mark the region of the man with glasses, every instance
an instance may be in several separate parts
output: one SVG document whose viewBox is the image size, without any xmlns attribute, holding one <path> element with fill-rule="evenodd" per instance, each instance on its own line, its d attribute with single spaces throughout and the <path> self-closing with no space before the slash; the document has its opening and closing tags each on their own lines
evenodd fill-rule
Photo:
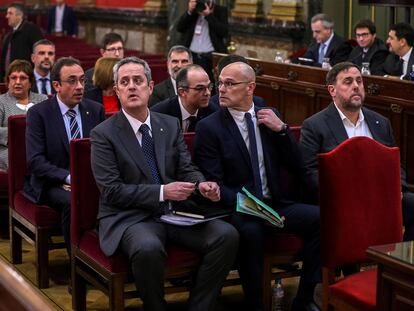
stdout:
<svg viewBox="0 0 414 311">
<path fill-rule="evenodd" d="M 122 37 L 117 33 L 112 32 L 105 35 L 102 41 L 102 47 L 100 48 L 100 52 L 102 57 L 113 57 L 121 59 L 124 58 L 124 41 Z M 92 79 L 94 71 L 94 68 L 91 68 L 85 71 L 85 91 L 86 91 L 94 87 Z"/>
<path fill-rule="evenodd" d="M 297 144 L 287 124 L 282 121 L 278 112 L 271 108 L 260 108 L 253 103 L 253 96 L 256 85 L 254 69 L 245 63 L 237 62 L 224 67 L 219 77 L 218 86 L 220 109 L 197 124 L 195 143 L 195 161 L 207 178 L 217 182 L 221 188 L 221 197 L 220 204 L 235 210 L 237 193 L 244 187 L 274 209 L 285 218 L 285 231 L 300 234 L 304 238 L 303 261 L 303 273 L 300 281 L 297 295 L 292 306 L 292 310 L 319 310 L 313 299 L 314 289 L 321 278 L 320 263 L 320 235 L 319 207 L 295 202 L 294 198 L 289 198 L 281 191 L 284 181 L 279 174 L 282 169 L 287 169 L 295 176 L 300 177 L 302 172 L 302 162 Z M 263 310 L 262 292 L 265 227 L 264 221 L 256 217 L 234 212 L 229 221 L 238 229 L 240 237 L 238 260 L 238 267 L 247 304 L 245 310 Z"/>
<path fill-rule="evenodd" d="M 356 39 L 358 46 L 354 47 L 347 60 L 357 65 L 361 68 L 363 63 L 369 63 L 369 70 L 372 75 L 382 75 L 382 65 L 387 57 L 389 53 L 387 48 L 384 42 L 380 39 L 376 37 L 376 26 L 371 20 L 365 19 L 360 21 L 356 24 L 354 28 Z"/>
<path fill-rule="evenodd" d="M 200 264 L 193 278 L 187 309 L 191 311 L 202 310 L 213 311 L 223 283 L 233 263 L 238 248 L 238 235 L 236 230 L 226 222 L 217 219 L 193 226 L 179 226 L 167 224 L 160 221 L 160 217 L 169 211 L 170 202 L 187 204 L 195 197 L 190 195 L 197 189 L 199 197 L 218 202 L 220 195 L 220 189 L 217 183 L 208 181 L 192 163 L 177 119 L 163 114 L 148 110 L 148 101 L 153 88 L 150 68 L 146 62 L 135 57 L 128 57 L 118 62 L 114 68 L 115 90 L 122 106 L 120 111 L 95 128 L 91 134 L 91 160 L 94 177 L 101 194 L 98 217 L 99 225 L 100 245 L 105 255 L 110 256 L 121 249 L 128 256 L 137 288 L 145 311 L 162 311 L 167 309 L 164 293 L 164 275 L 166 255 L 166 244 L 173 242 L 198 253 L 201 258 Z"/>
<path fill-rule="evenodd" d="M 167 66 L 170 77 L 154 86 L 154 90 L 150 98 L 149 103 L 149 107 L 151 107 L 159 102 L 165 100 L 178 94 L 177 92 L 176 77 L 180 69 L 192 63 L 192 55 L 190 51 L 185 47 L 181 45 L 175 45 L 169 50 L 167 58 Z"/>
<path fill-rule="evenodd" d="M 178 95 L 161 102 L 152 107 L 151 110 L 170 115 L 178 118 L 183 132 L 194 132 L 197 122 L 203 118 L 209 115 L 219 108 L 209 103 L 210 96 L 213 85 L 210 81 L 209 77 L 203 68 L 198 65 L 192 64 L 180 70 L 176 76 Z"/>
<path fill-rule="evenodd" d="M 51 72 L 52 83 L 56 92 L 55 96 L 34 106 L 28 111 L 27 118 L 26 141 L 27 165 L 30 176 L 26 179 L 24 189 L 26 194 L 33 202 L 47 205 L 61 212 L 62 230 L 69 254 L 70 252 L 70 197 L 71 183 L 69 153 L 69 144 L 72 139 L 89 137 L 90 130 L 105 119 L 103 106 L 91 100 L 83 99 L 84 85 L 84 72 L 78 60 L 71 58 L 61 58 L 56 63 Z"/>
</svg>

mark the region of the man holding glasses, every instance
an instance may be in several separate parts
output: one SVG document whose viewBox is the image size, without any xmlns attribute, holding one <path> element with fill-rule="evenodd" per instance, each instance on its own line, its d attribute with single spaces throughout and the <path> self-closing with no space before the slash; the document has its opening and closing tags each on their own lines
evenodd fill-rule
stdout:
<svg viewBox="0 0 414 311">
<path fill-rule="evenodd" d="M 198 121 L 216 111 L 219 108 L 209 103 L 211 93 L 213 86 L 208 75 L 202 67 L 198 65 L 188 65 L 180 70 L 176 76 L 178 95 L 160 102 L 151 108 L 151 110 L 177 117 L 180 121 L 183 132 L 194 132 L 196 124 Z"/>
<path fill-rule="evenodd" d="M 27 156 L 27 165 L 30 176 L 26 179 L 24 189 L 26 196 L 36 203 L 46 204 L 60 212 L 62 221 L 62 231 L 69 254 L 70 252 L 70 197 L 71 183 L 69 153 L 69 144 L 72 139 L 89 137 L 90 130 L 105 119 L 103 105 L 87 99 L 82 99 L 84 91 L 84 72 L 78 60 L 69 57 L 58 59 L 51 72 L 52 83 L 56 92 L 55 96 L 34 106 L 28 111 L 27 118 L 26 140 Z"/>
</svg>

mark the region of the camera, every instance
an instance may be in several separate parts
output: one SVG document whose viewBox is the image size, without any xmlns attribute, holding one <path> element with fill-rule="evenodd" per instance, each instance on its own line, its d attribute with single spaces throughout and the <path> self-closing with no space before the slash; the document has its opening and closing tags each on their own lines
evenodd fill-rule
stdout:
<svg viewBox="0 0 414 311">
<path fill-rule="evenodd" d="M 211 5 L 211 1 L 209 0 L 196 0 L 196 4 L 195 11 L 198 13 L 200 13 L 205 10 L 205 5 L 207 2 L 207 5 Z"/>
</svg>

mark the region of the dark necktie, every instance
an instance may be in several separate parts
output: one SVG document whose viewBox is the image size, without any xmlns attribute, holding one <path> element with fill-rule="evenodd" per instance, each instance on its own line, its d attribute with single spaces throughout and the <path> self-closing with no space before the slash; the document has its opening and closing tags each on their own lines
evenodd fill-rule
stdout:
<svg viewBox="0 0 414 311">
<path fill-rule="evenodd" d="M 153 181 L 157 184 L 161 184 L 161 180 L 158 169 L 155 156 L 154 143 L 152 138 L 149 133 L 150 129 L 148 125 L 146 124 L 142 124 L 139 129 L 139 131 L 142 135 L 142 141 L 141 146 L 146 159 L 148 164 L 150 168 L 153 179 Z"/>
<path fill-rule="evenodd" d="M 398 71 L 400 75 L 403 75 L 404 73 L 404 59 L 402 58 L 400 58 L 398 62 Z"/>
<path fill-rule="evenodd" d="M 318 58 L 318 62 L 321 64 L 323 63 L 325 56 L 325 48 L 326 44 L 322 43 L 321 42 L 320 47 Z"/>
<path fill-rule="evenodd" d="M 68 117 L 69 115 L 69 123 L 71 135 L 71 140 L 74 139 L 80 138 L 80 129 L 78 123 L 76 119 L 76 111 L 72 109 L 70 109 L 67 112 Z"/>
<path fill-rule="evenodd" d="M 10 63 L 11 57 L 11 41 L 10 41 L 7 48 L 5 59 L 5 66 L 4 70 L 7 71 L 8 68 Z"/>
<path fill-rule="evenodd" d="M 190 122 L 188 124 L 187 132 L 194 132 L 195 130 L 195 128 L 197 120 L 196 116 L 191 116 L 186 119 Z"/>
<path fill-rule="evenodd" d="M 250 156 L 254 181 L 255 189 L 255 194 L 260 200 L 263 196 L 262 189 L 262 185 L 260 175 L 259 163 L 258 156 L 256 138 L 255 131 L 255 127 L 250 113 L 245 113 L 245 117 L 247 125 L 250 145 Z"/>
<path fill-rule="evenodd" d="M 49 95 L 48 94 L 46 85 L 49 80 L 48 78 L 41 78 L 38 80 L 40 80 L 42 84 L 41 87 L 41 94 Z"/>
</svg>

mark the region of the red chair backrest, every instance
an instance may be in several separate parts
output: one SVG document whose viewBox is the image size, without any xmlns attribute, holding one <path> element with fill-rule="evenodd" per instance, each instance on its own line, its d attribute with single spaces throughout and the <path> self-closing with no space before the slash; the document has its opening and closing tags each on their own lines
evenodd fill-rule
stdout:
<svg viewBox="0 0 414 311">
<path fill-rule="evenodd" d="M 90 138 L 85 138 L 71 141 L 70 146 L 71 185 L 71 243 L 77 247 L 82 233 L 88 230 L 93 230 L 96 226 L 96 222 L 99 205 L 99 197 L 100 195 L 92 172 L 90 155 L 91 151 Z"/>
<path fill-rule="evenodd" d="M 370 246 L 402 241 L 401 181 L 400 176 L 400 156 L 398 147 L 389 148 L 367 137 L 355 137 L 345 141 L 332 151 L 318 156 L 320 204 L 321 212 L 321 234 L 322 262 L 324 267 L 333 268 L 344 264 L 367 261 L 365 250 Z"/>
<path fill-rule="evenodd" d="M 16 115 L 14 116 L 10 116 L 8 120 L 8 140 L 9 166 L 8 170 L 9 180 L 9 204 L 11 208 L 14 208 L 13 199 L 16 192 L 23 189 L 24 181 L 26 173 L 27 168 L 26 159 L 26 144 L 25 140 L 26 124 L 26 115 Z"/>
</svg>

